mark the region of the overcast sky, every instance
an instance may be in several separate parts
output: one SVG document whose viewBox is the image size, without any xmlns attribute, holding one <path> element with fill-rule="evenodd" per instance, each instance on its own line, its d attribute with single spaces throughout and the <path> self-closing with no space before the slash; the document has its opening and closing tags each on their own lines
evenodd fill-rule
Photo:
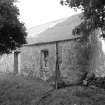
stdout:
<svg viewBox="0 0 105 105">
<path fill-rule="evenodd" d="M 43 24 L 45 23 L 59 19 L 70 16 L 74 14 L 76 14 L 76 12 L 73 12 L 75 11 L 67 7 L 63 6 L 61 6 L 60 2 L 59 4 L 60 0 L 18 0 L 19 2 L 18 1 L 17 5 L 20 11 L 20 20 L 25 23 L 27 29 L 28 29 L 37 25 Z"/>
</svg>

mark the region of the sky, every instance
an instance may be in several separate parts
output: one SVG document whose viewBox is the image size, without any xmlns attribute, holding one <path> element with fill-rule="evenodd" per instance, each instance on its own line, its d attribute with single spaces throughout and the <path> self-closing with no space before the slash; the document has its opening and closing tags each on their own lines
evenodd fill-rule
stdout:
<svg viewBox="0 0 105 105">
<path fill-rule="evenodd" d="M 72 9 L 68 8 L 70 7 L 63 6 L 60 4 L 60 0 L 18 0 L 17 7 L 19 8 L 20 12 L 20 17 L 19 15 L 20 21 L 22 21 L 24 23 L 27 29 L 31 28 L 38 25 L 47 23 L 48 22 L 56 20 L 70 16 L 75 14 L 78 12 L 76 12 Z"/>
</svg>

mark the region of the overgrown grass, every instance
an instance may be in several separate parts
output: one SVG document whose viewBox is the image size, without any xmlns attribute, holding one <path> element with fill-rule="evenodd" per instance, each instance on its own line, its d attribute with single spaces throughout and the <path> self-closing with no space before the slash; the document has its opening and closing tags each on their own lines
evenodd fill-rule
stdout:
<svg viewBox="0 0 105 105">
<path fill-rule="evenodd" d="M 105 90 L 103 89 L 98 88 L 94 87 L 75 86 L 72 86 L 57 90 L 52 90 L 52 87 L 48 85 L 49 84 L 41 80 L 37 79 L 32 80 L 24 78 L 20 76 L 14 76 L 11 74 L 0 74 L 0 105 L 105 105 Z"/>
<path fill-rule="evenodd" d="M 0 74 L 0 105 L 32 105 L 30 104 L 34 101 L 32 100 L 37 100 L 41 95 L 45 93 L 51 89 L 49 85 L 47 83 L 40 80 L 36 80 L 38 79 L 31 80 L 24 78 L 20 76 L 14 76 L 11 74 Z"/>
<path fill-rule="evenodd" d="M 51 92 L 44 97 L 41 98 L 39 102 L 38 102 L 33 105 L 105 105 L 105 90 L 97 88 L 85 87 L 77 86 L 74 86 L 70 87 L 62 89 L 57 90 L 53 92 Z"/>
</svg>

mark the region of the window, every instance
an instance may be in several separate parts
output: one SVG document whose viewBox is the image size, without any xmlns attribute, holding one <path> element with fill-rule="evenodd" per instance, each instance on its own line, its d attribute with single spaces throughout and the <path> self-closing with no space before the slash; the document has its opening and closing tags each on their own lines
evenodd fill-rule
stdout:
<svg viewBox="0 0 105 105">
<path fill-rule="evenodd" d="M 48 57 L 49 53 L 48 55 L 48 50 L 41 50 L 41 56 L 42 68 L 48 67 Z"/>
</svg>

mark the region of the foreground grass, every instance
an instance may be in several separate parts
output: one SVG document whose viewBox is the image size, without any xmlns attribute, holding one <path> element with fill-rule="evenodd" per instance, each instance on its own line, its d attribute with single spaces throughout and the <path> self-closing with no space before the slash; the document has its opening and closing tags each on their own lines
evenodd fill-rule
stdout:
<svg viewBox="0 0 105 105">
<path fill-rule="evenodd" d="M 57 90 L 53 90 L 52 87 L 47 84 L 47 83 L 40 80 L 35 79 L 33 80 L 26 79 L 20 76 L 14 76 L 10 74 L 0 74 L 0 105 L 105 105 L 105 90 L 97 88 L 85 87 L 77 86 L 73 86 L 62 89 Z"/>
<path fill-rule="evenodd" d="M 35 100 L 39 100 L 38 99 L 41 95 L 45 93 L 51 89 L 48 84 L 40 80 L 29 80 L 28 78 L 28 80 L 20 76 L 14 76 L 10 74 L 0 74 L 0 105 L 31 105 L 33 103 L 33 99 L 35 103 Z"/>
<path fill-rule="evenodd" d="M 34 105 L 105 105 L 105 90 L 97 88 L 86 87 L 76 86 L 71 86 L 73 87 L 69 87 L 64 89 L 57 90 L 53 92 L 51 92 L 45 96 L 40 99 L 41 100 Z"/>
</svg>

